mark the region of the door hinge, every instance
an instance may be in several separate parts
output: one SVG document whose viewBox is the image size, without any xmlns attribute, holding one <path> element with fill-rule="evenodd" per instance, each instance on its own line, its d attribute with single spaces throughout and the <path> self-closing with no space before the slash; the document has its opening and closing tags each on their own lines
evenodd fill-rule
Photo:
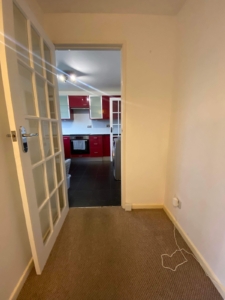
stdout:
<svg viewBox="0 0 225 300">
<path fill-rule="evenodd" d="M 17 131 L 11 131 L 11 134 L 7 134 L 6 136 L 12 138 L 12 141 L 15 142 L 17 141 L 16 132 Z"/>
</svg>

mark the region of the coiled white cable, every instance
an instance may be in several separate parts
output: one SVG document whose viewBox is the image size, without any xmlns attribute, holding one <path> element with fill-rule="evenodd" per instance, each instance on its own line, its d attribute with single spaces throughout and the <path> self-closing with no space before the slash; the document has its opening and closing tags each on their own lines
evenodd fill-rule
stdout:
<svg viewBox="0 0 225 300">
<path fill-rule="evenodd" d="M 162 267 L 166 269 L 168 269 L 174 272 L 176 271 L 178 267 L 188 262 L 188 260 L 184 254 L 183 252 L 187 253 L 188 255 L 192 255 L 196 260 L 197 261 L 198 261 L 196 257 L 190 252 L 189 252 L 185 249 L 184 248 L 180 248 L 180 247 L 177 241 L 176 236 L 176 228 L 174 224 L 174 237 L 176 245 L 178 249 L 175 250 L 171 255 L 167 254 L 162 254 L 161 257 Z M 164 256 L 166 256 L 171 258 L 178 252 L 180 252 L 182 255 L 184 259 L 185 260 L 181 263 L 180 263 L 173 269 L 169 267 L 166 267 L 164 264 Z"/>
<path fill-rule="evenodd" d="M 177 241 L 176 234 L 176 228 L 174 224 L 174 238 L 176 245 L 178 249 L 175 250 L 171 255 L 167 254 L 163 254 L 161 255 L 161 259 L 162 267 L 166 269 L 168 269 L 174 272 L 176 271 L 178 267 L 188 262 L 188 260 L 184 254 L 183 252 L 184 252 L 189 255 L 193 256 L 194 259 L 201 265 L 200 263 L 193 253 L 190 252 L 183 248 L 180 248 L 180 247 Z M 180 252 L 184 258 L 184 261 L 181 263 L 177 264 L 175 268 L 173 269 L 164 265 L 164 256 L 166 256 L 171 258 L 178 252 Z M 210 278 L 209 279 L 217 285 L 219 286 L 222 284 L 218 282 L 218 281 L 214 279 L 210 276 L 204 271 L 206 276 Z"/>
</svg>

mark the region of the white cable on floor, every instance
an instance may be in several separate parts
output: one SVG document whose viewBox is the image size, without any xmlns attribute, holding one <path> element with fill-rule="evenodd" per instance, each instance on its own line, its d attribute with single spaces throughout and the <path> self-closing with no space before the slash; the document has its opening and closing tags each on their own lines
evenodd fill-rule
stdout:
<svg viewBox="0 0 225 300">
<path fill-rule="evenodd" d="M 192 255 L 195 260 L 201 265 L 200 263 L 193 253 L 190 252 L 183 248 L 180 248 L 180 247 L 177 241 L 176 234 L 176 228 L 174 224 L 174 237 L 176 245 L 178 249 L 175 250 L 171 255 L 167 254 L 163 254 L 161 255 L 161 259 L 162 267 L 166 269 L 168 269 L 174 272 L 176 271 L 178 267 L 188 262 L 188 260 L 184 254 L 183 252 L 184 252 L 189 255 Z M 165 266 L 164 263 L 163 257 L 166 256 L 172 258 L 175 253 L 178 253 L 176 252 L 180 252 L 184 258 L 184 260 L 183 262 L 176 265 L 175 269 L 170 268 Z M 210 278 L 209 279 L 219 286 L 222 284 L 218 282 L 218 281 L 214 279 L 210 276 L 204 271 L 206 276 Z"/>
<path fill-rule="evenodd" d="M 168 269 L 174 272 L 176 271 L 178 267 L 188 262 L 188 260 L 184 254 L 183 252 L 187 253 L 187 254 L 191 255 L 198 261 L 196 257 L 191 253 L 186 250 L 187 249 L 181 248 L 180 247 L 178 244 L 176 237 L 176 231 L 175 233 L 176 229 L 174 224 L 174 237 L 176 245 L 178 249 L 175 250 L 171 255 L 167 254 L 162 254 L 161 257 L 162 267 L 166 269 Z M 183 262 L 178 264 L 175 268 L 176 269 L 169 268 L 171 267 L 166 267 L 164 264 L 164 256 L 166 256 L 171 258 L 178 252 L 180 252 L 182 255 L 184 259 L 184 261 Z"/>
</svg>

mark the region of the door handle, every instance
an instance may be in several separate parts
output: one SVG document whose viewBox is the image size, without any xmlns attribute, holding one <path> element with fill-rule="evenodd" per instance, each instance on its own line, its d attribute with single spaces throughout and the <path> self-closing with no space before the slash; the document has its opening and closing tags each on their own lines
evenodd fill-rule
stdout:
<svg viewBox="0 0 225 300">
<path fill-rule="evenodd" d="M 22 148 L 23 152 L 27 153 L 28 151 L 28 145 L 27 138 L 38 136 L 38 133 L 26 133 L 26 129 L 22 126 L 20 126 L 20 138 L 22 146 Z"/>
<path fill-rule="evenodd" d="M 25 138 L 29 137 L 27 138 L 32 137 L 38 136 L 38 133 L 31 133 L 29 134 L 25 133 L 21 135 L 23 136 L 21 137 L 27 137 Z"/>
</svg>

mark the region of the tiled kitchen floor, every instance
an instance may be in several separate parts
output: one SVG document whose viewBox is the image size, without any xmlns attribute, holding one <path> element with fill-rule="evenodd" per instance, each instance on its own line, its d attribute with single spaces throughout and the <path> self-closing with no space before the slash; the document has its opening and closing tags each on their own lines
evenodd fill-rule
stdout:
<svg viewBox="0 0 225 300">
<path fill-rule="evenodd" d="M 107 161 L 102 162 L 80 161 L 79 162 L 75 159 L 72 159 L 70 170 L 71 178 L 71 184 L 70 188 L 68 192 L 69 198 L 69 207 L 85 207 L 108 206 L 121 206 L 121 181 L 115 181 L 113 174 L 112 163 Z"/>
</svg>

